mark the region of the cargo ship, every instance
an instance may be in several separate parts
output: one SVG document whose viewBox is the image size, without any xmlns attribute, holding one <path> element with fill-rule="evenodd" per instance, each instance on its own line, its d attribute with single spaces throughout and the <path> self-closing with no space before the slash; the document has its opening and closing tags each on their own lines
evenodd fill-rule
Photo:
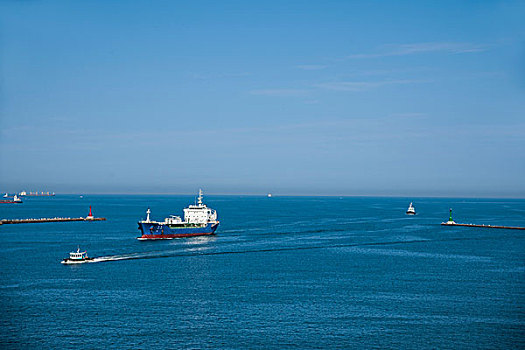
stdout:
<svg viewBox="0 0 525 350">
<path fill-rule="evenodd" d="M 138 228 L 141 232 L 141 236 L 136 238 L 139 240 L 147 240 L 168 239 L 210 235 L 214 234 L 219 224 L 216 211 L 206 206 L 202 201 L 202 190 L 199 190 L 198 202 L 194 205 L 190 205 L 183 210 L 184 214 L 184 220 L 179 216 L 171 215 L 162 222 L 159 222 L 150 220 L 151 211 L 149 207 L 146 212 L 147 215 L 146 220 L 138 221 Z"/>
<path fill-rule="evenodd" d="M 18 204 L 23 203 L 21 199 L 15 194 L 12 200 L 10 199 L 0 200 L 0 203 L 5 204 Z M 4 198 L 6 198 L 5 195 Z"/>
<path fill-rule="evenodd" d="M 48 197 L 48 196 L 53 197 L 55 196 L 55 193 L 53 191 L 52 193 L 48 192 L 31 192 L 27 193 L 26 191 L 23 191 L 19 193 L 19 196 L 24 196 L 39 197 L 43 196 Z"/>
</svg>

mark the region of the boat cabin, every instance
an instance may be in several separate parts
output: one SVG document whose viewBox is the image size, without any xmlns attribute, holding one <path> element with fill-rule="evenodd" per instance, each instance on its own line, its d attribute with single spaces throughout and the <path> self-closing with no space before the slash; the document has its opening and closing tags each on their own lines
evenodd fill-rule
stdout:
<svg viewBox="0 0 525 350">
<path fill-rule="evenodd" d="M 80 253 L 80 249 L 78 247 L 77 252 L 71 252 L 69 253 L 70 255 L 69 259 L 74 260 L 83 260 L 88 258 L 87 253 L 87 251 L 81 252 Z"/>
</svg>

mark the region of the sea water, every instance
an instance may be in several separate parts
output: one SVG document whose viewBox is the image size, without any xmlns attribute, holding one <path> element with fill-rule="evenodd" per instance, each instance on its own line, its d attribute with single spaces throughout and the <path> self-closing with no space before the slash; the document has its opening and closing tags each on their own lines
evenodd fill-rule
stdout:
<svg viewBox="0 0 525 350">
<path fill-rule="evenodd" d="M 73 196 L 59 195 L 55 197 L 25 198 L 24 204 L 0 206 L 0 218 L 70 217 L 87 216 L 90 204 L 96 217 L 106 217 L 108 221 L 0 225 L 0 348 L 211 348 L 229 349 L 384 348 L 471 348 L 525 348 L 525 231 L 441 226 L 440 222 L 448 220 L 448 208 L 453 207 L 455 222 L 516 226 L 525 226 L 525 201 L 506 199 L 319 197 L 205 196 L 205 204 L 217 210 L 221 222 L 215 236 L 157 241 L 138 241 L 137 221 L 144 218 L 146 209 L 151 208 L 152 218 L 161 221 L 170 214 L 181 215 L 182 209 L 196 200 L 191 196 Z M 97 260 L 93 263 L 67 266 L 59 262 L 79 246 Z M 404 215 L 410 202 L 414 202 L 417 216 Z"/>
</svg>

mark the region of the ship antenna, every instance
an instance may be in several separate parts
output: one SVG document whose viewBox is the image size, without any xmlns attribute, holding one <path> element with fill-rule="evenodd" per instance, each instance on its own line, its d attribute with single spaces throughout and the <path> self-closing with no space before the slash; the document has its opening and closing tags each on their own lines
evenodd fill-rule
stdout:
<svg viewBox="0 0 525 350">
<path fill-rule="evenodd" d="M 199 189 L 199 193 L 198 202 L 199 205 L 202 205 L 202 191 L 203 190 Z"/>
</svg>

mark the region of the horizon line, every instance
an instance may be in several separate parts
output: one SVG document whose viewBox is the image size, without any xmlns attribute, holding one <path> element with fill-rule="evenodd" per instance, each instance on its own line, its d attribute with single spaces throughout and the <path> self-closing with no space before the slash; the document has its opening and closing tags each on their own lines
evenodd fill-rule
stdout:
<svg viewBox="0 0 525 350">
<path fill-rule="evenodd" d="M 467 195 L 463 196 L 459 195 L 400 195 L 378 194 L 325 194 L 300 194 L 278 193 L 269 192 L 263 193 L 227 193 L 216 192 L 208 194 L 206 192 L 203 197 L 210 196 L 240 196 L 267 197 L 268 193 L 273 196 L 270 198 L 279 197 L 348 197 L 383 198 L 432 198 L 483 199 L 525 199 L 525 196 L 477 196 Z M 194 192 L 177 193 L 173 192 L 129 192 L 125 193 L 113 192 L 107 192 L 103 193 L 95 192 L 66 192 L 60 193 L 54 192 L 55 196 L 66 195 L 76 195 L 80 196 L 91 195 L 121 195 L 132 196 L 137 195 L 144 196 L 148 195 L 169 196 L 197 196 Z"/>
</svg>

